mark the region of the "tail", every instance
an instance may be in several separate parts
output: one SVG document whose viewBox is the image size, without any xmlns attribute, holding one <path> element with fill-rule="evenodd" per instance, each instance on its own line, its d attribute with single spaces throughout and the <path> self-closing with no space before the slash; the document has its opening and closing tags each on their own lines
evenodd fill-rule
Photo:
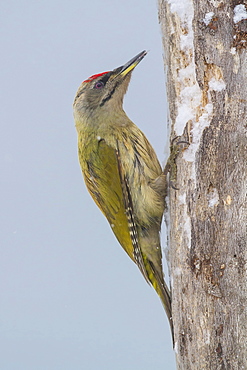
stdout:
<svg viewBox="0 0 247 370">
<path fill-rule="evenodd" d="M 156 270 L 152 262 L 150 260 L 149 262 L 152 272 L 151 277 L 149 273 L 149 275 L 150 281 L 160 298 L 164 307 L 170 326 L 172 338 L 173 346 L 174 349 L 174 332 L 172 316 L 171 297 L 171 295 L 166 283 L 165 282 L 163 276 L 161 277 L 159 273 Z"/>
<path fill-rule="evenodd" d="M 160 284 L 162 288 L 160 289 L 158 289 L 162 291 L 161 295 L 157 290 L 156 290 L 158 294 L 159 295 L 168 318 L 168 319 L 170 326 L 172 338 L 173 347 L 174 349 L 174 331 L 172 315 L 171 299 L 171 295 L 167 286 L 165 282 L 164 282 Z"/>
</svg>

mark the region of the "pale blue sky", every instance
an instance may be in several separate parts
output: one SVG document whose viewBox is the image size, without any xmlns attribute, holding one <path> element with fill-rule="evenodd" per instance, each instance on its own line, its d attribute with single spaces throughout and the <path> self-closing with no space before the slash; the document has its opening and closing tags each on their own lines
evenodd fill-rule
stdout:
<svg viewBox="0 0 247 370">
<path fill-rule="evenodd" d="M 135 70 L 125 101 L 125 109 L 130 118 L 143 130 L 163 162 L 165 158 L 166 130 L 166 111 L 165 78 L 163 70 L 161 36 L 157 18 L 156 1 L 73 1 L 66 0 L 20 1 L 7 0 L 0 3 L 1 91 L 1 107 L 0 115 L 2 131 L 0 138 L 1 153 L 0 160 L 1 177 L 0 264 L 0 370 L 151 370 L 174 370 L 175 366 L 167 318 L 157 295 L 146 283 L 136 266 L 131 262 L 114 237 L 107 222 L 87 193 L 77 159 L 77 142 L 72 113 L 72 104 L 77 88 L 83 80 L 93 74 L 118 67 L 144 49 L 150 51 Z"/>
</svg>

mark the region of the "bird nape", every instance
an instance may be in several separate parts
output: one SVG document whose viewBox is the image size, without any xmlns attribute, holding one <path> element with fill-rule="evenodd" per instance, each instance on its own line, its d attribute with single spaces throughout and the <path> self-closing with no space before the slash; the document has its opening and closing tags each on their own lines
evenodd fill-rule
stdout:
<svg viewBox="0 0 247 370">
<path fill-rule="evenodd" d="M 80 85 L 74 101 L 74 116 L 78 137 L 79 160 L 86 185 L 89 192 L 96 203 L 107 219 L 116 237 L 123 248 L 139 268 L 147 282 L 153 286 L 161 299 L 167 315 L 173 333 L 170 292 L 165 282 L 162 267 L 162 256 L 160 242 L 160 231 L 162 218 L 165 207 L 166 183 L 166 177 L 163 173 L 154 150 L 143 133 L 127 116 L 123 109 L 123 98 L 127 90 L 133 70 L 148 52 L 143 51 L 124 65 L 113 70 L 91 76 Z"/>
</svg>

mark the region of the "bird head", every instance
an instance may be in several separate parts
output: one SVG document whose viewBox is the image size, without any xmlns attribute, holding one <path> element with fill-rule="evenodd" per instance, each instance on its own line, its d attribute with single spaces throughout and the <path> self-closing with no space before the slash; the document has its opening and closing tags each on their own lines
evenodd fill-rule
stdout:
<svg viewBox="0 0 247 370">
<path fill-rule="evenodd" d="M 136 66 L 144 57 L 147 53 L 146 51 L 142 51 L 124 65 L 113 70 L 93 75 L 84 81 L 83 81 L 78 90 L 73 104 L 74 110 L 77 114 L 85 116 L 90 116 L 99 110 L 103 111 L 104 110 L 108 111 L 111 110 L 122 109 L 123 98 L 127 90 L 130 80 L 132 71 Z"/>
</svg>

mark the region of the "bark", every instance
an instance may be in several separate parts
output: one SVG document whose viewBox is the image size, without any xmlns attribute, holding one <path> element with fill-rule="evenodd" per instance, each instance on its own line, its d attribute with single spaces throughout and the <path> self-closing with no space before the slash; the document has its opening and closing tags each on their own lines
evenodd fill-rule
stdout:
<svg viewBox="0 0 247 370">
<path fill-rule="evenodd" d="M 181 151 L 176 159 L 177 171 L 176 190 L 169 188 L 169 202 L 170 225 L 169 232 L 169 258 L 171 277 L 172 303 L 177 369 L 247 369 L 247 183 L 247 22 L 246 1 L 242 2 L 242 8 L 237 7 L 241 2 L 230 0 L 159 0 L 159 17 L 163 38 L 165 67 L 167 74 L 167 90 L 169 107 L 171 139 L 178 135 L 190 142 L 188 148 Z"/>
</svg>

